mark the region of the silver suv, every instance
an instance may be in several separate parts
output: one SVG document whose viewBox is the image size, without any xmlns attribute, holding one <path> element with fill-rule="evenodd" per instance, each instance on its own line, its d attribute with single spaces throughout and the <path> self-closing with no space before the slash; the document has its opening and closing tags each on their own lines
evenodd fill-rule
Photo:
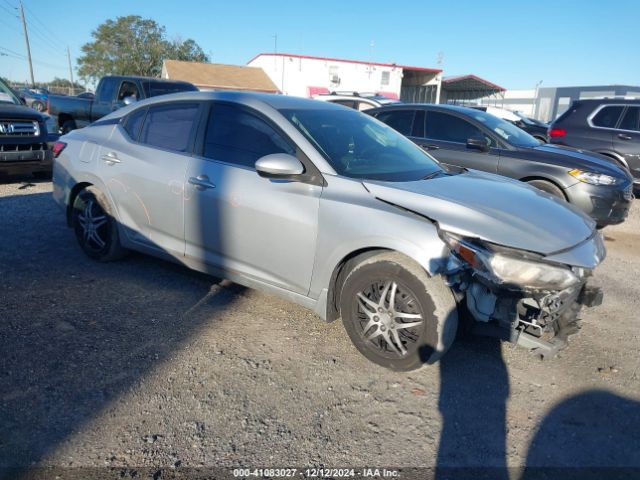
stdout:
<svg viewBox="0 0 640 480">
<path fill-rule="evenodd" d="M 448 349 L 462 320 L 547 355 L 562 347 L 575 328 L 580 307 L 597 304 L 602 294 L 585 283 L 605 254 L 601 236 L 594 228 L 594 222 L 577 210 L 543 192 L 509 179 L 475 171 L 445 169 L 424 151 L 386 125 L 354 110 L 324 102 L 283 96 L 232 92 L 190 92 L 146 100 L 113 113 L 87 128 L 67 134 L 55 146 L 54 199 L 65 211 L 82 250 L 95 261 L 119 260 L 128 249 L 141 251 L 280 296 L 309 308 L 328 322 L 340 318 L 356 348 L 372 361 L 395 370 L 410 370 L 438 360 Z"/>
</svg>

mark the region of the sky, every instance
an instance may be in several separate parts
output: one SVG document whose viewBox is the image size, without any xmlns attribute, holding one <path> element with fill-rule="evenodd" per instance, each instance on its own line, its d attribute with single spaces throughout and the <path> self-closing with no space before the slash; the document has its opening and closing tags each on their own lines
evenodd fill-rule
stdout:
<svg viewBox="0 0 640 480">
<path fill-rule="evenodd" d="M 218 63 L 243 65 L 260 52 L 274 52 L 276 34 L 278 52 L 440 68 L 449 76 L 472 73 L 508 89 L 534 88 L 542 80 L 542 87 L 583 85 L 640 84 L 640 56 L 638 30 L 640 14 L 640 0 L 590 0 L 482 1 L 460 0 L 453 2 L 425 0 L 403 1 L 324 0 L 319 2 L 267 0 L 205 1 L 99 0 L 23 0 L 31 45 L 36 82 L 69 77 L 66 50 L 68 45 L 74 67 L 82 45 L 92 40 L 91 33 L 105 20 L 133 14 L 152 19 L 165 27 L 169 38 L 192 38 Z M 16 8 L 20 0 L 0 0 L 0 54 L 0 75 L 13 80 L 28 80 L 25 42 Z"/>
</svg>

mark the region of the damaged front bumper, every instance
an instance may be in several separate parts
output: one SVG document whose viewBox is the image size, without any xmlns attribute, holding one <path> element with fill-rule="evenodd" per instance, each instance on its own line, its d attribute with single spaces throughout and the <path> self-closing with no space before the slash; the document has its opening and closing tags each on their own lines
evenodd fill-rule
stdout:
<svg viewBox="0 0 640 480">
<path fill-rule="evenodd" d="M 580 330 L 579 315 L 582 307 L 593 307 L 601 304 L 603 296 L 600 288 L 585 283 L 557 292 L 520 292 L 502 289 L 496 285 L 488 285 L 487 282 L 473 281 L 465 293 L 465 307 L 475 320 L 471 330 L 476 334 L 494 336 L 520 345 L 545 358 L 554 356 L 558 351 L 567 345 L 568 336 Z"/>
<path fill-rule="evenodd" d="M 471 332 L 483 335 L 495 336 L 523 346 L 544 357 L 550 357 L 567 345 L 568 336 L 580 330 L 579 315 L 582 307 L 592 307 L 602 304 L 602 290 L 587 283 L 594 267 L 601 262 L 606 253 L 600 234 L 595 232 L 590 238 L 572 248 L 537 258 L 523 251 L 523 262 L 512 249 L 507 257 L 501 251 L 501 247 L 462 238 L 445 237 L 451 251 L 444 275 L 448 284 L 456 294 L 460 303 L 472 317 Z M 560 269 L 572 278 L 571 282 L 559 282 L 557 275 L 555 285 L 541 281 L 545 274 L 538 278 L 523 274 L 522 278 L 528 279 L 529 285 L 524 287 L 513 280 L 519 276 L 511 269 L 511 281 L 506 281 L 488 268 L 494 255 L 501 255 L 502 272 L 509 271 L 504 262 L 513 262 L 512 267 L 530 268 L 529 272 L 538 272 L 535 268 L 536 262 L 553 272 Z"/>
</svg>

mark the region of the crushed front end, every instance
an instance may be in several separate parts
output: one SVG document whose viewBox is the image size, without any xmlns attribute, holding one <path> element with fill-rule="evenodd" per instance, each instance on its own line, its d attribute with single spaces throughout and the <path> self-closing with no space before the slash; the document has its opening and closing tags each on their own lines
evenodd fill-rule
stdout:
<svg viewBox="0 0 640 480">
<path fill-rule="evenodd" d="M 447 282 L 457 296 L 460 304 L 472 317 L 471 330 L 476 334 L 495 336 L 523 346 L 544 357 L 550 357 L 566 346 L 568 336 L 579 330 L 579 315 L 582 307 L 593 307 L 602 303 L 602 289 L 587 284 L 594 267 L 603 260 L 606 252 L 600 233 L 594 232 L 592 236 L 572 248 L 546 255 L 501 246 L 475 239 L 444 233 L 440 235 L 451 250 L 443 274 Z"/>
</svg>

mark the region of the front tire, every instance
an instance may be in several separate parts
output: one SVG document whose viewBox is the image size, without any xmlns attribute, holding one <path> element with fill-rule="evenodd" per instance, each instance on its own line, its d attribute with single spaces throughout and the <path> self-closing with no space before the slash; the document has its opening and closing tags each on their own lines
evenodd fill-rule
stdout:
<svg viewBox="0 0 640 480">
<path fill-rule="evenodd" d="M 72 224 L 78 243 L 86 255 L 95 260 L 102 262 L 114 261 L 123 257 L 126 252 L 120 242 L 117 222 L 114 217 L 109 203 L 104 195 L 96 187 L 90 186 L 80 192 L 74 200 L 72 214 Z"/>
<path fill-rule="evenodd" d="M 77 128 L 75 121 L 71 120 L 66 120 L 61 127 L 59 132 L 62 136 L 69 133 Z"/>
<path fill-rule="evenodd" d="M 399 253 L 385 252 L 366 258 L 355 266 L 345 279 L 340 298 L 340 308 L 343 324 L 354 346 L 369 360 L 386 368 L 397 371 L 407 371 L 417 369 L 428 363 L 433 363 L 445 353 L 454 339 L 458 321 L 456 304 L 452 291 L 438 278 L 430 277 L 419 265 Z"/>
</svg>

